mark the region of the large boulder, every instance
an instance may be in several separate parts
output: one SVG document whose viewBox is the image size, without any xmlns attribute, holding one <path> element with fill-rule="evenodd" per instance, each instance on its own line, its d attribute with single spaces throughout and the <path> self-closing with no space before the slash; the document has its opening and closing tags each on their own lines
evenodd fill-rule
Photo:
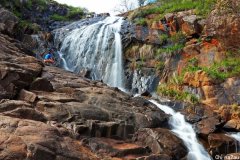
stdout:
<svg viewBox="0 0 240 160">
<path fill-rule="evenodd" d="M 8 11 L 8 10 L 5 9 L 0 7 L 0 32 L 9 34 L 10 35 L 14 35 L 15 30 L 19 22 L 19 20 L 13 13 Z"/>
<path fill-rule="evenodd" d="M 210 133 L 214 133 L 222 123 L 220 117 L 216 116 L 212 116 L 202 120 L 195 124 L 195 128 L 198 134 L 202 137 L 206 139 L 207 139 L 207 138 Z"/>
<path fill-rule="evenodd" d="M 65 137 L 60 134 L 65 130 L 63 129 L 62 131 L 41 122 L 20 119 L 3 116 L 0 116 L 0 126 L 5 126 L 0 128 L 0 146 L 1 150 L 0 155 L 0 159 L 16 159 L 14 160 L 31 159 L 44 160 L 48 159 L 55 160 L 65 159 L 72 160 L 93 160 L 98 158 L 90 152 L 87 148 L 83 147 L 80 143 L 67 136 Z"/>
<path fill-rule="evenodd" d="M 11 99 L 15 97 L 21 89 L 25 88 L 30 86 L 31 82 L 33 81 L 35 77 L 39 76 L 42 70 L 42 63 L 38 61 L 38 60 L 31 56 L 26 55 L 22 45 L 21 44 L 21 43 L 12 39 L 7 36 L 0 34 L 0 88 L 0 99 L 7 98 Z"/>
<path fill-rule="evenodd" d="M 135 133 L 135 134 L 133 139 L 137 142 L 142 145 L 147 146 L 151 149 L 152 153 L 157 154 L 165 154 L 169 156 L 173 159 L 180 159 L 186 156 L 188 152 L 181 139 L 180 139 L 167 129 L 156 128 L 154 129 L 144 128 L 139 130 Z"/>
<path fill-rule="evenodd" d="M 209 151 L 212 157 L 220 156 L 221 155 L 225 155 L 230 153 L 234 153 L 236 152 L 236 148 L 238 144 L 238 142 L 234 139 L 224 134 L 210 134 L 208 137 L 208 141 L 210 148 L 209 146 Z"/>
</svg>

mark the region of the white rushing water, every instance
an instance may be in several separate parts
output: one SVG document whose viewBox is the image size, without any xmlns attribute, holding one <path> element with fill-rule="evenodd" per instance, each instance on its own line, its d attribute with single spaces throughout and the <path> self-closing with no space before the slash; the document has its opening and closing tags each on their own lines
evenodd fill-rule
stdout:
<svg viewBox="0 0 240 160">
<path fill-rule="evenodd" d="M 170 118 L 169 123 L 170 124 L 172 128 L 172 132 L 173 132 L 180 138 L 181 138 L 188 149 L 189 150 L 187 158 L 189 159 L 187 160 L 211 160 L 210 156 L 209 155 L 202 145 L 199 143 L 198 142 L 195 131 L 193 129 L 191 125 L 185 121 L 184 117 L 185 116 L 180 113 L 175 111 L 169 107 L 165 105 L 162 105 L 153 100 L 150 100 L 150 103 L 151 102 L 157 106 L 160 109 L 166 113 L 172 115 Z"/>
<path fill-rule="evenodd" d="M 61 66 L 67 70 L 70 70 L 78 74 L 81 70 L 86 69 L 90 71 L 91 77 L 94 80 L 101 80 L 111 86 L 114 87 L 124 88 L 123 85 L 124 80 L 123 71 L 122 45 L 120 32 L 123 19 L 119 17 L 108 17 L 103 20 L 89 25 L 79 25 L 80 27 L 72 30 L 65 36 L 61 45 L 60 53 L 62 53 L 60 56 L 64 63 L 64 64 Z"/>
<path fill-rule="evenodd" d="M 235 144 L 236 142 L 235 146 L 236 146 L 235 152 L 238 153 L 240 152 L 240 132 L 236 133 L 232 133 L 227 135 L 235 139 L 236 140 Z"/>
</svg>

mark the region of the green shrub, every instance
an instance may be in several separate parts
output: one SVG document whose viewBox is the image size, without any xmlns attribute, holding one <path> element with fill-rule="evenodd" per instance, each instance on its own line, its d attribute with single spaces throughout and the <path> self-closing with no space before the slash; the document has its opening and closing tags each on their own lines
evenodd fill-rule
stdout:
<svg viewBox="0 0 240 160">
<path fill-rule="evenodd" d="M 77 16 L 78 16 L 82 17 L 84 14 L 84 12 L 82 8 L 70 7 L 69 8 L 68 15 L 67 16 L 69 19 L 74 18 Z"/>
</svg>

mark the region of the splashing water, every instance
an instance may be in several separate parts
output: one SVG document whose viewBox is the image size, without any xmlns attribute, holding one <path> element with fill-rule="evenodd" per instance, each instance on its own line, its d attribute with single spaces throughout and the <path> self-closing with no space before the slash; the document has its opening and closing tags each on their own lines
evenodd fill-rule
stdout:
<svg viewBox="0 0 240 160">
<path fill-rule="evenodd" d="M 150 103 L 151 102 L 157 106 L 160 109 L 166 113 L 172 115 L 170 118 L 169 123 L 170 124 L 172 128 L 172 132 L 173 132 L 180 138 L 181 138 L 188 149 L 189 150 L 187 158 L 189 160 L 211 160 L 211 159 L 207 152 L 201 144 L 199 144 L 197 139 L 196 134 L 191 125 L 185 121 L 184 117 L 185 116 L 180 113 L 175 111 L 169 107 L 165 105 L 162 105 L 153 100 L 150 100 Z"/>
</svg>

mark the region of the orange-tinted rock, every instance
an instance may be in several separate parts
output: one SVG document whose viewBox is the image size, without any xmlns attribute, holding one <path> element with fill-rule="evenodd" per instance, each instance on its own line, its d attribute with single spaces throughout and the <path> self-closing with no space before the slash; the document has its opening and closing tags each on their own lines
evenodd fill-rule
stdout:
<svg viewBox="0 0 240 160">
<path fill-rule="evenodd" d="M 150 27 L 153 29 L 162 30 L 163 31 L 167 31 L 167 26 L 160 21 L 156 21 L 158 22 L 153 22 L 152 26 Z"/>
<path fill-rule="evenodd" d="M 229 130 L 240 131 L 240 120 L 238 119 L 239 120 L 235 119 L 233 119 L 229 121 L 224 125 L 224 128 Z"/>
<path fill-rule="evenodd" d="M 198 19 L 197 21 L 197 16 L 195 15 L 189 15 L 191 16 L 187 16 L 183 17 L 183 24 L 181 25 L 181 29 L 185 35 L 186 34 L 188 36 L 190 36 L 194 34 L 199 34 L 201 33 L 201 29 L 198 23 L 197 24 Z"/>
<path fill-rule="evenodd" d="M 184 83 L 191 86 L 195 87 L 199 87 L 206 86 L 213 84 L 213 80 L 208 76 L 206 72 L 199 70 L 201 71 L 194 72 L 196 73 L 191 73 L 189 72 L 185 73 L 184 78 Z"/>
<path fill-rule="evenodd" d="M 55 128 L 41 122 L 20 119 L 3 116 L 0 116 L 0 125 L 5 127 L 0 129 L 1 138 L 0 139 L 0 146 L 1 150 L 0 155 L 0 159 L 13 159 L 17 160 L 28 159 L 36 159 L 41 160 L 52 159 L 56 159 L 62 157 L 62 159 L 67 159 L 71 160 L 80 159 L 92 160 L 97 159 L 96 156 L 91 153 L 88 149 L 84 147 L 78 142 L 69 137 L 65 137 L 61 135 L 59 130 Z"/>
</svg>

